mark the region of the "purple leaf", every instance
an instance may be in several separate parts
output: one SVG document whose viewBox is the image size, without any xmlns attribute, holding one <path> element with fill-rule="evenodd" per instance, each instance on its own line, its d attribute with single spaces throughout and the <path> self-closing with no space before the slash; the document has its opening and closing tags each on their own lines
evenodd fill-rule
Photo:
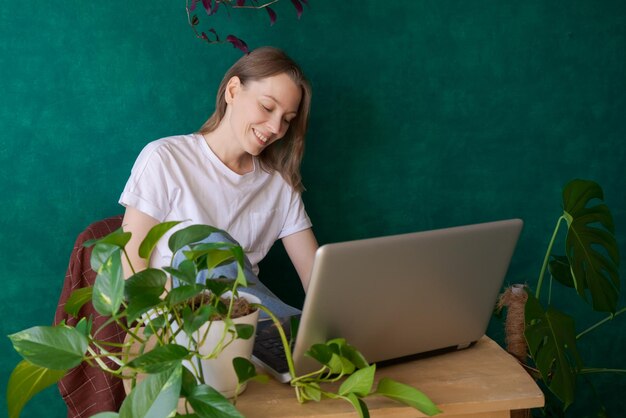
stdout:
<svg viewBox="0 0 626 418">
<path fill-rule="evenodd" d="M 220 42 L 219 41 L 219 37 L 217 33 L 214 28 L 210 28 L 212 29 L 209 29 L 209 32 L 213 33 L 216 39 L 216 41 Z"/>
<path fill-rule="evenodd" d="M 266 7 L 267 12 L 270 18 L 270 25 L 272 26 L 276 21 L 277 16 L 275 12 L 270 7 Z"/>
<path fill-rule="evenodd" d="M 236 48 L 240 50 L 246 54 L 250 53 L 249 52 L 247 45 L 244 41 L 238 38 L 233 35 L 228 35 L 226 39 L 229 42 Z"/>
<path fill-rule="evenodd" d="M 196 6 L 196 4 L 198 0 L 192 0 L 190 8 L 190 11 L 194 11 Z"/>
<path fill-rule="evenodd" d="M 202 0 L 202 3 L 205 9 L 209 15 L 211 14 L 212 4 L 211 6 L 212 0 Z"/>
<path fill-rule="evenodd" d="M 218 1 L 216 1 L 213 8 L 212 12 L 209 14 L 212 15 L 216 13 L 217 13 L 219 6 L 220 2 Z"/>
<path fill-rule="evenodd" d="M 209 39 L 205 32 L 202 32 L 201 34 L 201 38 L 206 41 L 209 41 Z"/>
<path fill-rule="evenodd" d="M 300 0 L 291 0 L 292 4 L 293 4 L 297 11 L 297 15 L 298 19 L 301 17 L 303 10 L 302 3 L 301 5 Z"/>
<path fill-rule="evenodd" d="M 237 0 L 236 5 L 239 7 L 241 7 L 245 5 L 246 0 Z"/>
</svg>

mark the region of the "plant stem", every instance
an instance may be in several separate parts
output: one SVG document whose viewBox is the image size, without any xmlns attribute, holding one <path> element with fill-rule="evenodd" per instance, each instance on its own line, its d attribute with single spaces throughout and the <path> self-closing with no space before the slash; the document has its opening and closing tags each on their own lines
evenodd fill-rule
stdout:
<svg viewBox="0 0 626 418">
<path fill-rule="evenodd" d="M 99 355 L 90 347 L 88 347 L 88 352 L 92 355 L 92 359 L 96 361 L 98 365 L 102 370 L 113 374 L 117 374 L 117 372 L 108 367 L 102 360 L 101 357 L 107 357 L 103 355 Z"/>
<path fill-rule="evenodd" d="M 265 8 L 281 0 L 271 0 L 261 5 L 241 6 L 234 5 L 230 5 L 230 7 L 238 9 L 260 9 Z"/>
<path fill-rule="evenodd" d="M 131 330 L 130 327 L 126 326 L 126 324 L 118 318 L 116 318 L 115 322 L 117 323 L 120 328 L 121 328 L 134 339 L 141 343 L 145 343 L 145 340 L 139 336 L 136 332 Z M 113 346 L 115 345 L 113 344 L 108 344 Z M 126 345 L 125 343 L 122 345 Z M 101 329 L 103 328 L 102 326 Z"/>
<path fill-rule="evenodd" d="M 609 321 L 610 320 L 623 313 L 626 312 L 626 307 L 625 307 L 613 314 L 611 314 L 605 318 L 601 320 L 595 324 L 589 327 L 580 333 L 576 336 L 576 340 L 580 338 L 586 334 L 592 331 L 604 323 Z"/>
<path fill-rule="evenodd" d="M 122 251 L 125 257 L 133 275 L 136 273 L 136 272 L 132 264 L 125 247 L 122 247 Z"/>
<path fill-rule="evenodd" d="M 304 381 L 310 378 L 315 378 L 327 371 L 329 369 L 325 366 L 322 367 L 322 368 L 314 372 L 309 373 L 305 375 L 299 376 L 298 377 L 292 376 L 292 380 L 291 381 L 292 385 L 301 381 Z M 322 378 L 319 380 L 326 380 L 328 379 Z"/>
<path fill-rule="evenodd" d="M 546 252 L 538 281 L 535 297 L 539 299 L 541 289 L 545 273 L 548 263 L 551 252 L 553 246 L 561 223 L 565 218 L 562 214 L 558 220 L 551 239 Z"/>
<path fill-rule="evenodd" d="M 277 328 L 282 341 L 290 374 L 292 378 L 296 377 L 295 369 L 291 352 L 287 338 L 283 328 L 279 320 L 268 308 L 261 304 L 253 304 L 251 305 L 265 312 L 271 319 L 274 323 Z"/>
<path fill-rule="evenodd" d="M 124 366 L 124 363 L 118 358 L 117 354 L 114 354 L 105 349 L 99 344 L 96 341 L 92 340 L 92 344 L 100 350 L 101 354 L 99 355 L 95 354 L 95 351 L 93 351 L 94 355 L 94 360 L 96 356 L 97 357 L 104 357 L 109 359 L 115 363 L 119 366 Z"/>
</svg>

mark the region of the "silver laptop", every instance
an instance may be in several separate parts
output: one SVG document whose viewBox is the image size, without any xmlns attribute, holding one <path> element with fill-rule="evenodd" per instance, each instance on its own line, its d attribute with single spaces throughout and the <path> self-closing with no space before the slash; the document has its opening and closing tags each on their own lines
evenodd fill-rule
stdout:
<svg viewBox="0 0 626 418">
<path fill-rule="evenodd" d="M 374 363 L 449 348 L 465 348 L 483 336 L 486 330 L 523 225 L 519 218 L 501 221 L 323 245 L 317 250 L 293 351 L 295 367 L 299 375 L 319 369 L 319 363 L 304 354 L 314 343 L 322 343 L 332 338 L 343 337 L 360 351 L 370 363 Z M 275 361 L 262 357 L 267 355 L 256 348 L 263 341 L 264 326 L 259 324 L 253 359 L 283 383 L 290 380 L 288 372 L 277 367 Z"/>
</svg>

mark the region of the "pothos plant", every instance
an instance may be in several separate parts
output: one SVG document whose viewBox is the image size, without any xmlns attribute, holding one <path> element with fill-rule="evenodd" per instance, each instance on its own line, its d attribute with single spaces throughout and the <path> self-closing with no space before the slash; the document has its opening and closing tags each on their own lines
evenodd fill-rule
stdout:
<svg viewBox="0 0 626 418">
<path fill-rule="evenodd" d="M 222 39 L 213 26 L 206 30 L 199 29 L 201 22 L 198 12 L 206 11 L 206 16 L 213 16 L 217 14 L 219 10 L 224 10 L 230 17 L 232 11 L 239 10 L 252 10 L 261 11 L 267 14 L 271 26 L 277 21 L 277 14 L 274 7 L 281 0 L 186 0 L 186 9 L 188 22 L 196 37 L 210 44 L 230 43 L 236 48 L 247 54 L 249 51 L 246 42 L 231 33 Z M 304 10 L 303 5 L 308 5 L 308 0 L 290 0 L 296 12 L 299 19 Z M 201 3 L 201 7 L 198 7 L 198 3 Z"/>
<path fill-rule="evenodd" d="M 601 325 L 626 312 L 626 307 L 619 308 L 618 303 L 620 294 L 619 253 L 613 218 L 608 207 L 603 201 L 604 195 L 600 186 L 594 181 L 575 179 L 565 186 L 562 193 L 563 211 L 557 221 L 545 255 L 534 294 L 529 291 L 525 309 L 525 322 L 524 333 L 531 360 L 535 367 L 534 374 L 537 380 L 541 381 L 547 395 L 553 395 L 559 400 L 557 406 L 561 414 L 574 402 L 577 377 L 596 373 L 615 373 L 626 374 L 626 370 L 607 368 L 594 368 L 585 366 L 577 346 L 579 341 Z M 573 317 L 555 307 L 553 303 L 553 283 L 572 290 L 596 312 L 608 314 L 605 318 L 584 330 L 578 331 Z M 566 231 L 564 255 L 553 255 L 553 247 L 562 231 Z M 548 295 L 541 295 L 547 271 L 550 275 Z"/>
<path fill-rule="evenodd" d="M 92 329 L 93 319 L 82 317 L 74 327 L 63 323 L 56 326 L 35 326 L 9 336 L 16 351 L 23 357 L 10 376 L 7 393 L 9 418 L 18 418 L 25 404 L 37 393 L 57 382 L 70 370 L 84 361 L 129 382 L 129 391 L 118 412 L 98 413 L 97 418 L 182 417 L 242 417 L 235 405 L 236 397 L 230 401 L 205 382 L 201 368 L 192 367 L 197 359 L 219 358 L 224 348 L 236 338 L 247 339 L 254 335 L 254 326 L 233 323 L 233 310 L 240 290 L 248 285 L 244 272 L 245 256 L 241 246 L 230 242 L 205 242 L 210 235 L 224 231 L 205 225 L 190 225 L 171 234 L 168 245 L 173 254 L 184 253 L 184 261 L 169 266 L 136 271 L 125 281 L 122 269 L 122 256 L 130 263 L 126 247 L 132 235 L 120 229 L 100 239 L 87 242 L 85 246 L 92 246 L 91 265 L 97 275 L 94 286 L 75 290 L 67 301 L 65 310 L 76 318 L 85 303 L 91 302 L 96 311 L 109 319 L 103 326 L 115 322 L 128 334 L 122 347 L 96 339 L 99 329 Z M 301 402 L 325 398 L 344 399 L 352 404 L 361 417 L 368 417 L 368 410 L 363 398 L 372 395 L 384 396 L 411 406 L 431 416 L 441 411 L 417 389 L 389 379 L 382 379 L 373 390 L 375 365 L 370 365 L 357 350 L 341 338 L 312 346 L 308 354 L 321 363 L 318 372 L 296 377 L 288 339 L 280 321 L 265 305 L 252 303 L 250 307 L 266 312 L 278 327 L 286 353 L 297 399 Z M 177 335 L 182 332 L 195 337 L 203 325 L 213 321 L 224 321 L 225 327 L 216 348 L 205 354 L 200 353 L 202 335 L 184 347 L 177 342 Z M 148 261 L 158 241 L 179 222 L 164 222 L 151 229 L 139 247 L 139 255 Z M 247 358 L 237 357 L 232 362 L 240 386 L 251 380 L 264 381 L 269 377 L 257 374 L 255 366 Z M 203 284 L 196 283 L 197 274 L 204 270 L 208 272 L 227 263 L 236 263 L 235 277 L 206 280 Z M 325 383 L 342 382 L 337 390 L 327 389 Z M 177 278 L 179 285 L 173 288 L 167 285 L 171 277 Z M 179 412 L 179 399 L 184 399 L 184 412 Z"/>
</svg>

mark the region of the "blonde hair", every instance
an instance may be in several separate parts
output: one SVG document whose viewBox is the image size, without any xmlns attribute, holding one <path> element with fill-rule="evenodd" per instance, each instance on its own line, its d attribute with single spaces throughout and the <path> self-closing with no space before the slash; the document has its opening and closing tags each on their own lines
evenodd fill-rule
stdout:
<svg viewBox="0 0 626 418">
<path fill-rule="evenodd" d="M 240 58 L 226 73 L 219 86 L 217 94 L 215 110 L 211 117 L 200 128 L 199 133 L 206 134 L 216 129 L 224 117 L 227 105 L 225 97 L 225 92 L 228 81 L 233 77 L 238 77 L 243 85 L 250 81 L 254 81 L 281 74 L 287 74 L 302 91 L 302 95 L 296 117 L 292 120 L 286 133 L 282 139 L 271 144 L 260 154 L 259 159 L 262 169 L 269 172 L 278 171 L 286 181 L 296 190 L 300 192 L 304 190 L 300 171 L 300 167 L 304 152 L 306 132 L 308 125 L 311 97 L 312 92 L 310 84 L 297 64 L 281 50 L 273 47 L 261 47 Z"/>
</svg>

